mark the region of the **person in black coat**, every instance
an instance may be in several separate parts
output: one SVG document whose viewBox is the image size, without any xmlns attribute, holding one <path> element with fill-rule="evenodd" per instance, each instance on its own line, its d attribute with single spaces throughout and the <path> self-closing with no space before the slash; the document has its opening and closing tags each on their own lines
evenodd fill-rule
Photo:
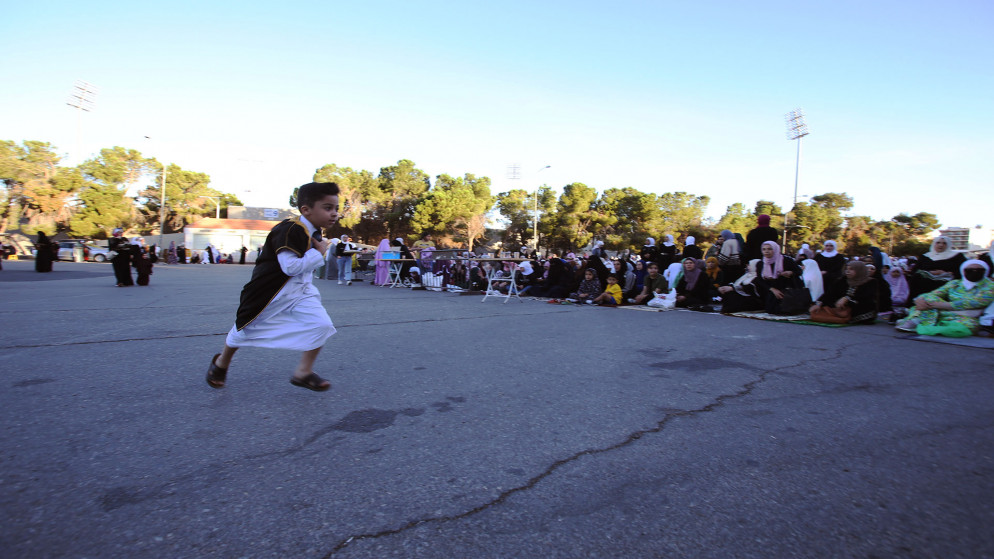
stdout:
<svg viewBox="0 0 994 559">
<path fill-rule="evenodd" d="M 696 240 L 694 236 L 688 236 L 685 242 L 685 246 L 682 255 L 683 259 L 690 258 L 697 260 L 703 260 L 704 256 L 702 249 L 695 244 Z"/>
<path fill-rule="evenodd" d="M 746 256 L 748 260 L 763 258 L 761 246 L 768 241 L 778 242 L 780 235 L 778 231 L 770 226 L 770 216 L 766 214 L 762 214 L 757 217 L 758 226 L 747 233 L 746 240 Z"/>
<path fill-rule="evenodd" d="M 123 229 L 119 228 L 115 228 L 112 233 L 112 237 L 108 241 L 108 248 L 114 255 L 111 260 L 117 287 L 134 286 L 134 281 L 131 274 L 132 244 L 123 236 Z"/>
</svg>

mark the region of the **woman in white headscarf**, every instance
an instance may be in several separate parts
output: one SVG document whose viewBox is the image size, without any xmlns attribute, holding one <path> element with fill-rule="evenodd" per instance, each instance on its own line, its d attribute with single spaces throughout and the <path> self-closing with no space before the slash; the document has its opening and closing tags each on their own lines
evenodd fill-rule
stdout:
<svg viewBox="0 0 994 559">
<path fill-rule="evenodd" d="M 941 235 L 933 239 L 930 250 L 918 258 L 917 265 L 913 274 L 909 279 L 912 300 L 922 294 L 938 289 L 951 280 L 961 278 L 960 268 L 966 259 L 963 254 L 952 249 L 950 239 Z"/>
<path fill-rule="evenodd" d="M 842 277 L 846 262 L 845 257 L 838 253 L 835 240 L 826 240 L 823 244 L 824 248 L 814 258 L 818 265 L 823 277 L 823 284 L 830 285 Z"/>
<path fill-rule="evenodd" d="M 897 324 L 896 329 L 903 331 L 916 331 L 920 334 L 946 333 L 943 331 L 923 330 L 922 327 L 942 328 L 959 327 L 965 333 L 976 334 L 980 327 L 979 317 L 984 313 L 984 309 L 994 303 L 994 280 L 987 277 L 991 270 L 986 263 L 978 259 L 964 260 L 959 271 L 962 279 L 948 281 L 938 289 L 914 299 L 914 308 L 906 320 Z"/>
<path fill-rule="evenodd" d="M 651 237 L 648 237 L 640 252 L 640 257 L 645 267 L 651 262 L 657 262 L 658 258 L 658 247 L 656 246 L 655 239 Z"/>
<path fill-rule="evenodd" d="M 693 236 L 688 236 L 685 242 L 685 246 L 682 255 L 682 259 L 692 258 L 696 260 L 703 260 L 703 252 L 701 248 L 696 245 L 696 238 Z"/>
<path fill-rule="evenodd" d="M 660 269 L 667 269 L 674 261 L 677 253 L 677 249 L 674 241 L 674 237 L 671 233 L 664 236 L 664 241 L 658 250 L 659 255 L 657 260 L 660 265 Z"/>
<path fill-rule="evenodd" d="M 805 287 L 809 290 L 812 300 L 818 300 L 824 292 L 824 285 L 822 273 L 816 261 L 812 259 L 806 259 L 801 262 L 803 268 L 802 273 L 802 280 Z"/>
</svg>

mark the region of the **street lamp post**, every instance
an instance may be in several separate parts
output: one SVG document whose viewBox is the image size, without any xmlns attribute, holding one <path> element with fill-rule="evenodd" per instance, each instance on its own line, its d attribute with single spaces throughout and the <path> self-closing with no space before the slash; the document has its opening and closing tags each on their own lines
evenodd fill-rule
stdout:
<svg viewBox="0 0 994 559">
<path fill-rule="evenodd" d="M 533 248 L 536 253 L 538 249 L 537 223 L 538 215 L 538 211 L 537 204 L 540 186 L 536 186 L 536 191 L 534 196 L 533 219 Z M 552 165 L 546 165 L 537 171 L 537 174 L 546 169 L 550 168 Z"/>
<path fill-rule="evenodd" d="M 203 196 L 199 196 L 199 198 L 207 198 L 209 199 L 215 204 L 216 208 L 216 218 L 219 219 L 220 217 L 220 213 L 219 215 L 220 209 L 220 197 Z"/>
<path fill-rule="evenodd" d="M 166 203 L 166 196 L 165 189 L 166 185 L 167 169 L 166 163 L 162 162 L 162 167 L 160 191 L 160 223 L 158 243 L 158 248 L 161 249 L 163 244 L 164 224 Z M 145 140 L 151 140 L 150 136 L 145 136 Z"/>
<path fill-rule="evenodd" d="M 795 179 L 793 199 L 791 210 L 785 213 L 785 217 L 783 241 L 785 251 L 788 234 L 789 222 L 788 217 L 796 205 L 798 188 L 799 170 L 799 163 L 801 151 L 801 139 L 810 133 L 804 120 L 804 115 L 801 109 L 798 108 L 785 114 L 786 131 L 787 139 L 791 141 L 797 140 L 797 150 L 795 172 Z"/>
</svg>

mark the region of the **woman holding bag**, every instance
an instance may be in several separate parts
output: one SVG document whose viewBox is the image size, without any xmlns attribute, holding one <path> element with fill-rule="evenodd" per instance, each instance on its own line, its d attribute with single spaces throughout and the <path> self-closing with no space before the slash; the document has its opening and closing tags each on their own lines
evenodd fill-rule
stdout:
<svg viewBox="0 0 994 559">
<path fill-rule="evenodd" d="M 844 272 L 844 276 L 826 287 L 825 293 L 814 302 L 810 309 L 811 321 L 818 322 L 842 324 L 848 323 L 857 324 L 874 324 L 877 314 L 877 297 L 879 290 L 866 265 L 857 259 L 848 263 Z"/>
</svg>

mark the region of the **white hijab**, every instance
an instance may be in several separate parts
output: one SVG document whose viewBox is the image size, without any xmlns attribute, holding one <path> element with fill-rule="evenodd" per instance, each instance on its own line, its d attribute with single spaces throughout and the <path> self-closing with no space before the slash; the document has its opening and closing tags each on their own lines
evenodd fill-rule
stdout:
<svg viewBox="0 0 994 559">
<path fill-rule="evenodd" d="M 960 273 L 962 278 L 961 281 L 962 285 L 968 290 L 972 290 L 979 282 L 973 282 L 966 279 L 964 273 L 965 269 L 969 266 L 974 265 L 979 265 L 985 269 L 984 278 L 990 273 L 990 269 L 987 264 L 987 263 L 978 259 L 970 259 L 961 264 Z"/>
<path fill-rule="evenodd" d="M 754 259 L 749 261 L 746 272 L 731 284 L 736 289 L 737 293 L 743 285 L 751 283 L 757 276 L 758 266 L 761 260 L 759 259 Z"/>
<path fill-rule="evenodd" d="M 671 263 L 667 268 L 663 275 L 671 289 L 676 287 L 675 283 L 676 279 L 681 272 L 683 267 L 683 263 Z"/>
<path fill-rule="evenodd" d="M 833 240 L 828 240 L 824 242 L 824 248 L 821 252 L 822 255 L 828 258 L 832 258 L 838 255 L 836 242 Z M 828 249 L 829 245 L 831 245 L 831 250 Z"/>
<path fill-rule="evenodd" d="M 669 247 L 674 246 L 674 236 L 671 234 L 667 234 L 669 235 L 665 235 L 664 239 L 663 246 Z"/>
<path fill-rule="evenodd" d="M 691 246 L 695 244 L 696 240 L 694 236 L 688 236 L 685 242 L 685 246 Z"/>
<path fill-rule="evenodd" d="M 958 253 L 952 250 L 950 241 L 948 237 L 940 235 L 934 238 L 931 244 L 930 250 L 923 255 L 934 261 L 942 261 L 953 257 Z M 939 252 L 936 251 L 936 243 L 940 240 L 944 240 L 946 244 L 946 250 Z"/>
<path fill-rule="evenodd" d="M 804 285 L 809 290 L 812 300 L 817 300 L 824 292 L 823 278 L 819 267 L 816 261 L 812 259 L 805 259 L 802 263 L 803 268 L 802 279 Z"/>
<path fill-rule="evenodd" d="M 656 246 L 655 245 L 655 239 L 649 236 L 646 240 L 645 246 L 652 247 Z M 994 250 L 994 244 L 992 244 L 992 250 Z"/>
</svg>

